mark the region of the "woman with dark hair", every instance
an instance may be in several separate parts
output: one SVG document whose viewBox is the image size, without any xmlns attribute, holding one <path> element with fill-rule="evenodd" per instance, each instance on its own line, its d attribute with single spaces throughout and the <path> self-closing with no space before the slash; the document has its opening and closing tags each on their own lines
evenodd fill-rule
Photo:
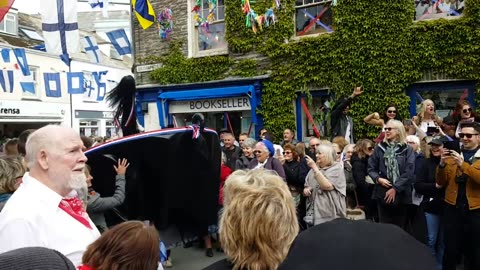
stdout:
<svg viewBox="0 0 480 270">
<path fill-rule="evenodd" d="M 401 117 L 400 117 L 395 104 L 391 103 L 385 107 L 385 108 L 384 112 L 382 116 L 377 112 L 375 112 L 369 115 L 364 118 L 364 122 L 371 125 L 377 126 L 382 128 L 382 130 L 379 135 L 375 141 L 378 143 L 382 141 L 384 137 L 384 131 L 383 129 L 385 125 L 388 120 L 393 119 L 401 121 Z"/>
<path fill-rule="evenodd" d="M 356 191 L 358 198 L 359 204 L 365 206 L 365 210 L 367 219 L 372 219 L 377 220 L 376 216 L 376 206 L 375 202 L 371 198 L 373 190 L 374 184 L 373 180 L 369 176 L 367 171 L 368 167 L 368 161 L 374 150 L 375 143 L 368 139 L 360 139 L 356 143 L 352 157 L 350 162 L 352 166 L 352 173 L 356 186 Z"/>
<path fill-rule="evenodd" d="M 295 145 L 288 143 L 283 146 L 284 150 L 283 153 L 283 157 L 278 158 L 282 164 L 286 175 L 286 180 L 295 203 L 295 206 L 297 210 L 297 214 L 298 220 L 300 225 L 302 225 L 303 218 L 300 214 L 299 208 L 301 201 L 301 193 L 302 193 L 305 181 L 305 178 L 301 179 L 301 168 L 298 156 Z"/>
<path fill-rule="evenodd" d="M 386 123 L 385 132 L 385 138 L 383 142 L 375 147 L 374 152 L 368 162 L 368 173 L 375 183 L 372 197 L 378 201 L 378 205 L 379 222 L 393 224 L 405 229 L 407 216 L 407 205 L 412 202 L 412 187 L 414 174 L 415 160 L 415 155 L 413 149 L 406 144 L 406 132 L 403 123 L 397 120 L 390 120 Z"/>
<path fill-rule="evenodd" d="M 157 270 L 160 258 L 159 251 L 159 235 L 154 226 L 147 225 L 139 221 L 128 221 L 115 226 L 106 232 L 94 242 L 89 245 L 82 258 L 82 264 L 78 270 L 120 270 L 124 269 L 135 270 Z"/>
<path fill-rule="evenodd" d="M 455 135 L 458 139 L 461 128 L 461 124 L 463 123 L 474 122 L 480 122 L 480 117 L 478 116 L 473 108 L 468 101 L 464 100 L 457 103 L 455 109 L 453 116 L 455 120 L 458 124 L 457 123 L 457 128 L 455 134 Z"/>
</svg>

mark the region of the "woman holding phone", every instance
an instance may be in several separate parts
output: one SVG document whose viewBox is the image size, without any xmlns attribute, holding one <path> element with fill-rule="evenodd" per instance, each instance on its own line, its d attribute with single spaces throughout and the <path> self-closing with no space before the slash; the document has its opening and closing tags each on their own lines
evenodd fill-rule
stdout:
<svg viewBox="0 0 480 270">
<path fill-rule="evenodd" d="M 397 120 L 389 120 L 386 125 L 384 141 L 376 146 L 373 153 L 368 162 L 368 173 L 375 183 L 374 189 L 372 197 L 378 202 L 378 211 L 380 223 L 388 223 L 396 225 L 405 229 L 407 214 L 407 205 L 412 202 L 412 187 L 414 175 L 415 159 L 414 149 L 406 144 L 406 132 L 403 123 Z"/>
<path fill-rule="evenodd" d="M 316 149 L 316 162 L 310 157 L 306 155 L 307 165 L 311 168 L 307 176 L 304 190 L 304 194 L 307 198 L 307 214 L 305 218 L 306 223 L 310 226 L 320 224 L 338 218 L 342 218 L 346 217 L 346 181 L 344 171 L 340 162 L 336 162 L 336 153 L 333 147 L 328 144 L 320 144 Z"/>
</svg>

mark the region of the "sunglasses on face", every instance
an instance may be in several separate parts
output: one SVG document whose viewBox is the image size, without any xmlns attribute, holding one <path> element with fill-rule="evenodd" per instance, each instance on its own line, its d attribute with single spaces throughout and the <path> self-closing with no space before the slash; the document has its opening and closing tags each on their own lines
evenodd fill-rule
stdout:
<svg viewBox="0 0 480 270">
<path fill-rule="evenodd" d="M 469 139 L 473 137 L 474 135 L 478 135 L 478 133 L 473 134 L 465 133 L 459 133 L 459 138 L 465 138 L 465 137 Z"/>
<path fill-rule="evenodd" d="M 465 113 L 465 114 L 469 112 L 472 112 L 472 108 L 467 108 L 469 109 L 463 109 L 463 113 Z"/>
<path fill-rule="evenodd" d="M 383 129 L 386 131 L 390 131 L 396 128 L 386 127 Z"/>
<path fill-rule="evenodd" d="M 396 113 L 396 110 L 389 110 L 386 112 L 391 113 Z"/>
<path fill-rule="evenodd" d="M 292 154 L 292 152 L 290 151 L 284 151 L 283 154 L 284 155 L 288 154 Z"/>
<path fill-rule="evenodd" d="M 252 152 L 255 154 L 259 154 L 262 152 L 260 150 L 256 150 Z"/>
</svg>

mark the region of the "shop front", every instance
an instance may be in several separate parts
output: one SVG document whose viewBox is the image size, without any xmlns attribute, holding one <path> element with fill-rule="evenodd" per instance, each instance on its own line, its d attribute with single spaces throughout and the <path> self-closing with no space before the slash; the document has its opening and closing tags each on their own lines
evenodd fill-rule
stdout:
<svg viewBox="0 0 480 270">
<path fill-rule="evenodd" d="M 261 95 L 262 81 L 268 77 L 263 77 L 254 79 L 229 81 L 220 81 L 197 84 L 180 85 L 170 86 L 159 86 L 139 87 L 139 92 L 137 96 L 137 113 L 140 124 L 144 125 L 147 131 L 152 129 L 152 119 L 158 120 L 158 128 L 175 127 L 190 125 L 192 117 L 195 113 L 202 113 L 205 118 L 205 122 L 207 127 L 217 130 L 224 128 L 231 130 L 237 137 L 241 133 L 246 133 L 253 137 L 257 134 L 263 124 L 261 116 L 257 115 L 257 109 L 260 103 Z M 156 106 L 152 108 L 154 102 Z"/>
<path fill-rule="evenodd" d="M 21 132 L 27 129 L 37 129 L 48 124 L 62 124 L 69 125 L 69 105 L 62 103 L 55 103 L 36 101 L 0 100 L 0 133 L 7 138 L 17 137 Z"/>
<path fill-rule="evenodd" d="M 74 129 L 78 130 L 80 134 L 90 137 L 96 137 L 100 136 L 109 138 L 115 135 L 115 128 L 113 120 L 113 112 L 109 111 L 101 111 L 79 110 L 75 110 L 75 114 Z"/>
</svg>

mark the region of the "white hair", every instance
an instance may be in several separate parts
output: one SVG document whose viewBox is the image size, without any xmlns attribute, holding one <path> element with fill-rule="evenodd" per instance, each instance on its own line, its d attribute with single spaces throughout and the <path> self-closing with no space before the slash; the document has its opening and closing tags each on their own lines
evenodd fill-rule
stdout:
<svg viewBox="0 0 480 270">
<path fill-rule="evenodd" d="M 326 144 L 320 144 L 316 149 L 316 153 L 320 153 L 324 154 L 330 166 L 332 164 L 336 161 L 336 151 L 332 145 Z"/>
<path fill-rule="evenodd" d="M 409 135 L 406 137 L 406 141 L 410 141 L 414 142 L 417 146 L 417 151 L 415 152 L 419 153 L 421 152 L 420 145 L 420 141 L 418 137 L 414 135 Z"/>
<path fill-rule="evenodd" d="M 26 152 L 25 160 L 27 163 L 27 167 L 31 168 L 36 165 L 37 161 L 37 156 L 40 151 L 49 149 L 47 150 L 50 152 L 57 150 L 57 146 L 61 141 L 61 135 L 65 134 L 65 130 L 71 130 L 73 133 L 73 129 L 68 128 L 57 125 L 47 125 L 33 132 L 28 138 L 25 146 Z"/>
</svg>

